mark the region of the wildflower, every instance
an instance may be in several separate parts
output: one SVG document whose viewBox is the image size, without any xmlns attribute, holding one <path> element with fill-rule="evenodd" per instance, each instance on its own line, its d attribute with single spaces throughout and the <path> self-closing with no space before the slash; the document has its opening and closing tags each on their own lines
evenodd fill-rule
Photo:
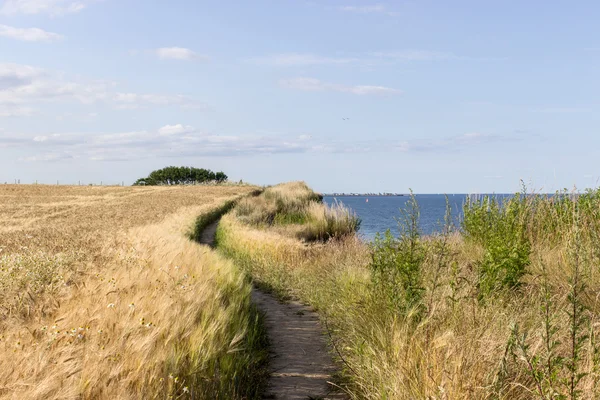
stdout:
<svg viewBox="0 0 600 400">
<path fill-rule="evenodd" d="M 135 304 L 134 303 L 130 303 L 129 306 L 131 308 L 135 307 Z"/>
<path fill-rule="evenodd" d="M 187 386 L 183 388 L 183 393 L 189 393 L 189 390 Z"/>
<path fill-rule="evenodd" d="M 77 339 L 82 340 L 84 337 L 84 335 L 82 334 L 78 334 L 77 337 Z"/>
<path fill-rule="evenodd" d="M 98 331 L 99 334 L 102 334 L 103 332 L 102 328 L 101 330 L 100 328 Z"/>
<path fill-rule="evenodd" d="M 113 303 L 111 303 L 106 307 L 110 308 L 114 308 L 115 306 L 115 304 Z"/>
</svg>

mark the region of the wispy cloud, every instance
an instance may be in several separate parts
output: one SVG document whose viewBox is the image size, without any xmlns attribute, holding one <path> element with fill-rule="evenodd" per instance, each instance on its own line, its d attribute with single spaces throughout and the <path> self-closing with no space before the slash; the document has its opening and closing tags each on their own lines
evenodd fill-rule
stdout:
<svg viewBox="0 0 600 400">
<path fill-rule="evenodd" d="M 376 59 L 382 60 L 393 61 L 435 61 L 455 59 L 462 58 L 450 52 L 423 50 L 407 49 L 403 50 L 382 52 L 373 52 L 369 54 Z"/>
<path fill-rule="evenodd" d="M 350 57 L 333 57 L 323 56 L 307 53 L 283 53 L 279 54 L 275 54 L 263 57 L 258 57 L 250 59 L 250 62 L 261 65 L 286 67 L 295 66 L 333 65 L 338 64 L 349 64 L 359 62 L 361 59 Z"/>
<path fill-rule="evenodd" d="M 351 86 L 324 82 L 316 78 L 300 77 L 295 77 L 297 78 L 284 79 L 279 82 L 281 86 L 288 89 L 306 91 L 330 91 L 350 93 L 358 95 L 385 94 L 398 94 L 402 91 L 390 87 L 369 85 L 357 85 Z"/>
<path fill-rule="evenodd" d="M 465 133 L 465 134 L 437 139 L 415 139 L 407 141 L 401 143 L 398 149 L 405 152 L 446 152 L 451 151 L 453 152 L 477 145 L 489 144 L 502 141 L 511 140 L 516 140 L 516 138 L 506 135 L 497 135 L 475 132 Z"/>
<path fill-rule="evenodd" d="M 305 138 L 284 136 L 244 135 L 217 135 L 200 131 L 188 125 L 166 125 L 154 131 L 145 130 L 110 134 L 57 134 L 30 136 L 11 136 L 0 133 L 0 147 L 19 147 L 27 149 L 34 154 L 22 158 L 23 161 L 57 161 L 70 158 L 81 158 L 99 161 L 109 161 L 141 159 L 163 157 L 204 156 L 235 156 L 307 152 L 312 151 L 313 144 Z"/>
<path fill-rule="evenodd" d="M 5 0 L 0 10 L 0 14 L 8 15 L 23 14 L 47 14 L 53 16 L 60 16 L 66 14 L 80 12 L 90 3 L 95 0 L 80 0 L 76 1 L 70 0 Z"/>
<path fill-rule="evenodd" d="M 383 14 L 390 16 L 396 16 L 400 14 L 394 11 L 390 11 L 384 4 L 378 3 L 379 4 L 363 5 L 358 6 L 356 5 L 350 5 L 340 6 L 339 10 L 346 12 L 365 14 L 372 14 L 376 13 Z"/>
<path fill-rule="evenodd" d="M 18 28 L 0 24 L 0 36 L 14 39 L 23 41 L 36 42 L 50 42 L 59 40 L 63 38 L 63 36 L 59 34 L 45 31 L 41 29 L 37 28 Z"/>
<path fill-rule="evenodd" d="M 13 117 L 29 117 L 34 115 L 34 110 L 30 107 L 23 107 L 11 105 L 4 105 L 0 104 L 0 118 Z"/>
<path fill-rule="evenodd" d="M 535 108 L 531 110 L 534 112 L 540 113 L 557 114 L 566 114 L 583 113 L 587 113 L 593 111 L 589 108 L 585 107 L 543 107 L 539 108 Z"/>
<path fill-rule="evenodd" d="M 157 57 L 163 60 L 184 60 L 188 61 L 191 60 L 207 60 L 210 58 L 206 56 L 198 54 L 192 50 L 187 48 L 177 47 L 166 47 L 164 48 L 159 48 L 153 51 Z"/>
<path fill-rule="evenodd" d="M 173 125 L 166 125 L 162 127 L 158 130 L 158 134 L 162 136 L 169 136 L 182 134 L 187 133 L 191 133 L 195 131 L 195 130 L 192 126 L 180 124 L 177 124 Z"/>
<path fill-rule="evenodd" d="M 451 52 L 426 50 L 408 49 L 404 50 L 386 51 L 380 51 L 351 55 L 336 55 L 332 56 L 309 53 L 281 53 L 248 59 L 247 61 L 254 64 L 273 67 L 304 67 L 330 65 L 336 66 L 355 65 L 373 67 L 373 66 L 412 62 L 426 62 L 467 59 L 478 60 L 484 59 L 472 58 L 459 56 Z"/>
<path fill-rule="evenodd" d="M 55 161 L 78 158 L 100 161 L 110 161 L 193 156 L 224 156 L 233 157 L 272 154 L 307 153 L 378 153 L 391 152 L 419 154 L 438 154 L 462 152 L 480 146 L 490 146 L 500 141 L 515 140 L 509 136 L 504 136 L 473 133 L 437 139 L 422 139 L 390 140 L 370 139 L 362 140 L 334 139 L 306 134 L 298 135 L 272 134 L 260 135 L 252 134 L 230 135 L 218 135 L 200 130 L 185 124 L 164 125 L 154 131 L 144 130 L 116 133 L 71 133 L 36 135 L 11 135 L 0 131 L 0 148 L 19 147 L 29 154 L 22 159 L 26 161 Z"/>
<path fill-rule="evenodd" d="M 179 106 L 190 109 L 194 108 L 199 109 L 205 109 L 209 106 L 195 102 L 190 98 L 186 96 L 180 95 L 143 94 L 131 93 L 117 93 L 112 96 L 112 101 L 116 104 L 118 109 L 136 109 L 143 108 L 147 106 Z"/>
<path fill-rule="evenodd" d="M 40 103 L 57 102 L 76 102 L 90 105 L 102 102 L 109 104 L 118 109 L 136 109 L 151 106 L 176 106 L 187 109 L 204 109 L 208 106 L 183 95 L 118 92 L 116 83 L 99 81 L 66 80 L 61 75 L 52 73 L 41 69 L 25 65 L 0 63 L 0 116 L 27 116 L 34 112 L 34 107 Z"/>
</svg>

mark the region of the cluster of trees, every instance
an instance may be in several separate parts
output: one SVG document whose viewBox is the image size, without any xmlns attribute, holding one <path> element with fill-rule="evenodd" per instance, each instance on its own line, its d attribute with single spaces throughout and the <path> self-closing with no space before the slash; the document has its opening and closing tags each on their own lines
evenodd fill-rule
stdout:
<svg viewBox="0 0 600 400">
<path fill-rule="evenodd" d="M 171 166 L 153 171 L 145 178 L 140 178 L 133 185 L 181 185 L 212 182 L 219 183 L 225 182 L 228 178 L 226 174 L 222 172 L 214 172 L 208 169 L 202 169 L 191 167 L 180 167 Z"/>
</svg>

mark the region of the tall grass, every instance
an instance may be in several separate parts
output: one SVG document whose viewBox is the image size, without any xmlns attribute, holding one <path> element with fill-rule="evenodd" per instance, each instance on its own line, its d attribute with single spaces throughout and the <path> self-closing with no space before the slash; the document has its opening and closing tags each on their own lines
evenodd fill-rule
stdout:
<svg viewBox="0 0 600 400">
<path fill-rule="evenodd" d="M 0 398 L 54 399 L 203 398 L 210 399 L 259 398 L 264 378 L 265 336 L 259 315 L 250 303 L 250 285 L 243 273 L 228 260 L 185 237 L 198 215 L 211 215 L 225 203 L 253 189 L 228 187 L 158 188 L 62 188 L 21 186 L 17 188 L 4 188 L 0 216 L 5 222 L 0 241 L 0 273 L 2 289 L 0 296 Z"/>
<path fill-rule="evenodd" d="M 332 240 L 308 244 L 275 223 L 264 225 L 248 224 L 243 217 L 253 212 L 250 203 L 242 214 L 235 210 L 223 218 L 218 232 L 219 246 L 250 274 L 258 283 L 283 297 L 297 297 L 317 309 L 330 334 L 345 379 L 343 386 L 353 398 L 527 399 L 536 398 L 594 399 L 599 392 L 600 348 L 597 341 L 600 330 L 599 276 L 600 196 L 596 191 L 579 194 L 560 193 L 551 197 L 524 192 L 501 202 L 491 197 L 466 201 L 462 230 L 453 230 L 449 213 L 439 235 L 422 236 L 418 229 L 419 208 L 415 200 L 405 212 L 399 236 L 385 235 L 370 246 L 347 234 Z"/>
<path fill-rule="evenodd" d="M 330 206 L 322 203 L 322 196 L 314 192 L 303 182 L 293 182 L 267 188 L 260 196 L 245 199 L 240 202 L 235 209 L 235 213 L 239 220 L 249 225 L 261 228 L 278 227 L 280 231 L 308 242 L 317 241 L 324 241 L 353 234 L 359 227 L 360 222 L 354 213 L 340 203 Z"/>
</svg>

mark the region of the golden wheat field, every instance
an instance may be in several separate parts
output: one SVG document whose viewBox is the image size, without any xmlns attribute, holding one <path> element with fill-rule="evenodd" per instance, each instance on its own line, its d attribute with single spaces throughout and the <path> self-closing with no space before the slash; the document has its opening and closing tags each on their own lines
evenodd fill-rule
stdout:
<svg viewBox="0 0 600 400">
<path fill-rule="evenodd" d="M 231 263 L 212 252 L 209 248 L 190 241 L 188 235 L 197 217 L 253 190 L 251 186 L 139 187 L 77 187 L 34 185 L 2 185 L 0 194 L 0 398 L 28 399 L 123 398 L 163 398 L 238 397 L 243 375 L 238 369 L 248 367 L 235 353 L 247 337 L 250 314 L 248 301 L 249 285 Z"/>
</svg>

